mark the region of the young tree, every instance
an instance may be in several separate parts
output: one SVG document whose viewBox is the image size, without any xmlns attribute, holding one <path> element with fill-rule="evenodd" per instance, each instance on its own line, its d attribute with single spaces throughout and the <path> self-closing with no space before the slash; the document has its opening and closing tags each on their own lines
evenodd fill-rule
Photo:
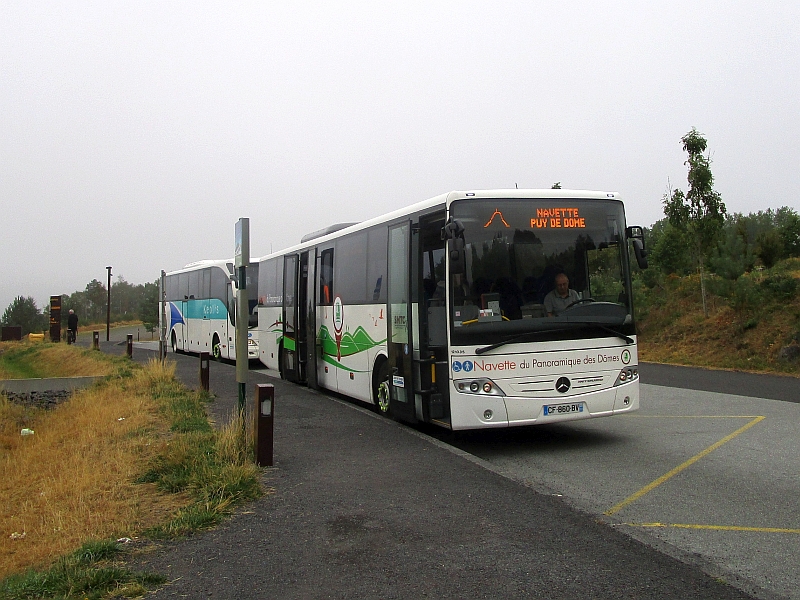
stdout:
<svg viewBox="0 0 800 600">
<path fill-rule="evenodd" d="M 726 209 L 720 194 L 713 189 L 713 177 L 710 167 L 710 156 L 706 156 L 707 140 L 693 127 L 681 140 L 688 158 L 685 163 L 688 167 L 688 180 L 689 188 L 686 194 L 680 189 L 670 190 L 664 197 L 664 211 L 671 225 L 685 233 L 690 241 L 693 258 L 700 272 L 702 298 L 704 315 L 708 318 L 704 273 L 704 266 L 710 252 L 714 248 L 725 219 Z"/>
<path fill-rule="evenodd" d="M 37 306 L 35 301 L 30 297 L 17 296 L 13 302 L 7 307 L 0 320 L 3 326 L 18 326 L 22 328 L 22 335 L 26 335 L 32 332 L 41 332 L 47 329 L 47 325 L 46 318 Z"/>
<path fill-rule="evenodd" d="M 158 325 L 159 305 L 159 283 L 157 279 L 155 282 L 143 284 L 144 292 L 142 301 L 139 307 L 139 317 L 143 322 L 144 326 L 148 332 L 152 333 Z"/>
</svg>

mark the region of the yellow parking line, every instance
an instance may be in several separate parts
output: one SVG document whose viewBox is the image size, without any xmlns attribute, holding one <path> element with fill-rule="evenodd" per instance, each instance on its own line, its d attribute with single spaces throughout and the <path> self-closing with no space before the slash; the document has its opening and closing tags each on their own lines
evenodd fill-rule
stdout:
<svg viewBox="0 0 800 600">
<path fill-rule="evenodd" d="M 645 415 L 634 413 L 627 415 L 621 415 L 630 418 L 649 418 L 690 419 L 706 418 L 713 419 L 717 419 L 721 418 L 726 419 L 753 419 L 759 417 L 755 415 Z"/>
<path fill-rule="evenodd" d="M 623 523 L 626 525 L 634 527 L 657 528 L 677 528 L 701 530 L 730 531 L 753 532 L 778 533 L 783 533 L 800 534 L 800 529 L 786 528 L 762 527 L 729 526 L 711 525 L 687 524 L 642 523 Z"/>
<path fill-rule="evenodd" d="M 604 515 L 609 516 L 615 514 L 625 507 L 637 500 L 704 457 L 767 417 L 762 416 L 758 416 L 742 427 L 686 461 L 633 494 L 621 502 L 607 510 Z"/>
</svg>

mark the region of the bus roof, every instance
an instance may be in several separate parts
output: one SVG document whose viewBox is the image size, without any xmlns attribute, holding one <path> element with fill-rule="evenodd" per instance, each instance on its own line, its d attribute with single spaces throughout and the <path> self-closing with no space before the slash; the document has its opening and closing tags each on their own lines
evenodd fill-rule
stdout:
<svg viewBox="0 0 800 600">
<path fill-rule="evenodd" d="M 346 234 L 356 232 L 380 223 L 394 220 L 407 214 L 414 214 L 440 205 L 447 206 L 453 201 L 463 199 L 512 198 L 587 199 L 619 199 L 619 194 L 615 192 L 561 189 L 507 189 L 451 191 L 373 218 L 362 222 L 351 224 L 344 223 L 330 226 L 316 231 L 303 236 L 300 243 L 252 260 L 253 264 L 294 251 L 319 244 Z"/>
</svg>

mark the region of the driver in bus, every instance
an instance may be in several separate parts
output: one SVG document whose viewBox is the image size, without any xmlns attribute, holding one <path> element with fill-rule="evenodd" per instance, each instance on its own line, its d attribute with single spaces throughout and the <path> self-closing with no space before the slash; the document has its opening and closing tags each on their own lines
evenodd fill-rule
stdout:
<svg viewBox="0 0 800 600">
<path fill-rule="evenodd" d="M 569 278 L 564 272 L 556 274 L 554 281 L 556 287 L 546 295 L 544 299 L 544 306 L 548 316 L 556 316 L 572 304 L 580 299 L 577 292 L 569 287 Z"/>
</svg>

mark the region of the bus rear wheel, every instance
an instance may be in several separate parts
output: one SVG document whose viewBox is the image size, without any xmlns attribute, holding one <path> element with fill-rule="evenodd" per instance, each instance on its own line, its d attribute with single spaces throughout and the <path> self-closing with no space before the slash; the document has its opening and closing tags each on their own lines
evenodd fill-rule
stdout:
<svg viewBox="0 0 800 600">
<path fill-rule="evenodd" d="M 390 406 L 389 401 L 390 397 L 389 382 L 389 376 L 390 370 L 388 361 L 383 360 L 376 371 L 373 382 L 373 390 L 375 401 L 375 410 L 380 414 L 386 416 L 390 416 Z"/>
<path fill-rule="evenodd" d="M 221 350 L 220 341 L 218 335 L 214 334 L 212 342 L 212 355 L 215 361 L 219 361 L 221 358 Z"/>
<path fill-rule="evenodd" d="M 171 335 L 171 342 L 172 352 L 174 353 L 178 353 L 177 340 L 175 332 L 173 331 Z"/>
</svg>

